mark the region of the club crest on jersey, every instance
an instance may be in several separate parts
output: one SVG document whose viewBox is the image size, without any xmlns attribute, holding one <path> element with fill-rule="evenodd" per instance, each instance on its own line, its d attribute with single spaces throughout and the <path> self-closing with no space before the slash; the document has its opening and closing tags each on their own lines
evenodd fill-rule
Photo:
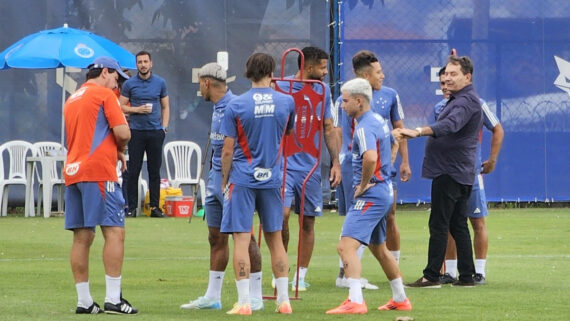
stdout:
<svg viewBox="0 0 570 321">
<path fill-rule="evenodd" d="M 262 168 L 256 167 L 254 170 L 254 178 L 258 181 L 265 181 L 270 179 L 272 175 L 272 173 L 271 168 Z"/>
</svg>

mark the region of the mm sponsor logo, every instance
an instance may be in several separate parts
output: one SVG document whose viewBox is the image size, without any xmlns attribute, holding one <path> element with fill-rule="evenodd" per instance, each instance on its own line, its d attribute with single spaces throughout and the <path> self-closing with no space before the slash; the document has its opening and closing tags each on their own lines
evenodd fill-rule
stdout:
<svg viewBox="0 0 570 321">
<path fill-rule="evenodd" d="M 270 179 L 272 175 L 272 173 L 271 168 L 262 168 L 256 167 L 254 170 L 254 176 L 255 180 L 260 181 L 265 181 Z"/>
<path fill-rule="evenodd" d="M 273 104 L 263 104 L 259 105 L 255 105 L 254 110 L 254 114 L 256 118 L 263 117 L 273 116 L 275 109 L 275 105 Z"/>
</svg>

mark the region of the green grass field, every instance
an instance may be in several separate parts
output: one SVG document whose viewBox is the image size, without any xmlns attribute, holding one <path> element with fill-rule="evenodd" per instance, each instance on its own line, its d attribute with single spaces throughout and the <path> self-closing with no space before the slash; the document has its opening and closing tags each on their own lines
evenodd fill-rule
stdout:
<svg viewBox="0 0 570 321">
<path fill-rule="evenodd" d="M 343 219 L 334 213 L 327 213 L 316 223 L 316 247 L 306 280 L 312 284 L 308 291 L 300 294 L 301 300 L 292 302 L 294 313 L 291 317 L 274 313 L 274 302 L 265 301 L 265 311 L 255 312 L 251 319 L 275 320 L 280 319 L 332 320 L 344 318 L 364 320 L 393 320 L 398 316 L 408 315 L 417 320 L 570 320 L 570 213 L 567 209 L 536 209 L 492 210 L 487 222 L 489 233 L 489 253 L 487 267 L 487 285 L 472 288 L 406 289 L 414 309 L 408 313 L 394 311 L 382 312 L 375 309 L 390 298 L 391 292 L 385 277 L 379 266 L 367 252 L 363 259 L 363 276 L 381 287 L 376 291 L 365 290 L 364 296 L 369 308 L 368 314 L 363 316 L 326 316 L 324 311 L 337 305 L 348 296 L 348 290 L 335 288 L 334 283 L 338 268 L 336 245 Z M 179 309 L 179 305 L 204 294 L 207 286 L 209 253 L 206 224 L 200 219 L 194 219 L 189 225 L 186 219 L 178 218 L 157 219 L 137 218 L 127 220 L 126 257 L 123 272 L 123 295 L 140 310 L 137 320 L 218 320 L 232 318 L 225 313 L 237 299 L 233 271 L 229 266 L 223 283 L 223 311 L 184 311 Z M 120 317 L 106 315 L 88 316 L 75 316 L 76 295 L 68 260 L 73 233 L 63 230 L 63 218 L 57 217 L 48 219 L 15 217 L 0 217 L 0 320 L 26 320 L 111 319 Z M 426 211 L 398 211 L 397 218 L 401 233 L 402 255 L 400 265 L 405 281 L 412 281 L 419 277 L 426 262 L 428 234 Z M 104 276 L 101 257 L 102 236 L 99 230 L 91 254 L 91 292 L 96 302 L 103 303 L 105 292 Z M 268 250 L 264 247 L 264 293 L 273 294 L 270 285 L 271 275 Z M 292 238 L 292 249 L 289 256 L 292 271 L 296 260 L 296 237 Z M 292 227 L 292 235 L 298 230 L 295 222 Z"/>
</svg>

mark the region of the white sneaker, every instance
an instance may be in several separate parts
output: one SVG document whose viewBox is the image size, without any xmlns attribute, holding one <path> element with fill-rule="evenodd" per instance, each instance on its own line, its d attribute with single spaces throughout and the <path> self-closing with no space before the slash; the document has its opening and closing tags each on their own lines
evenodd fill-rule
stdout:
<svg viewBox="0 0 570 321">
<path fill-rule="evenodd" d="M 264 310 L 264 304 L 263 300 L 258 299 L 254 298 L 251 298 L 250 301 L 251 310 L 254 311 Z"/>
<path fill-rule="evenodd" d="M 379 288 L 379 287 L 373 284 L 369 283 L 367 279 L 363 278 L 361 278 L 361 286 L 363 289 L 374 290 L 378 290 Z"/>
<path fill-rule="evenodd" d="M 220 300 L 214 300 L 204 297 L 199 297 L 198 299 L 188 302 L 190 303 L 183 304 L 179 307 L 182 309 L 209 309 L 220 310 L 222 307 Z"/>
</svg>

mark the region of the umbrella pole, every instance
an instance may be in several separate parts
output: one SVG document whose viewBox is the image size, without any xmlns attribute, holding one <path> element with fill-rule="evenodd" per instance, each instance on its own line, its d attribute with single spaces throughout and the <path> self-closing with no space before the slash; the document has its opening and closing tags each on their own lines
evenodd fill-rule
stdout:
<svg viewBox="0 0 570 321">
<path fill-rule="evenodd" d="M 64 116 L 63 111 L 65 103 L 66 93 L 66 68 L 64 65 L 63 70 L 62 90 L 62 99 L 61 118 L 61 146 L 65 146 L 64 143 L 65 139 L 64 122 Z"/>
</svg>

